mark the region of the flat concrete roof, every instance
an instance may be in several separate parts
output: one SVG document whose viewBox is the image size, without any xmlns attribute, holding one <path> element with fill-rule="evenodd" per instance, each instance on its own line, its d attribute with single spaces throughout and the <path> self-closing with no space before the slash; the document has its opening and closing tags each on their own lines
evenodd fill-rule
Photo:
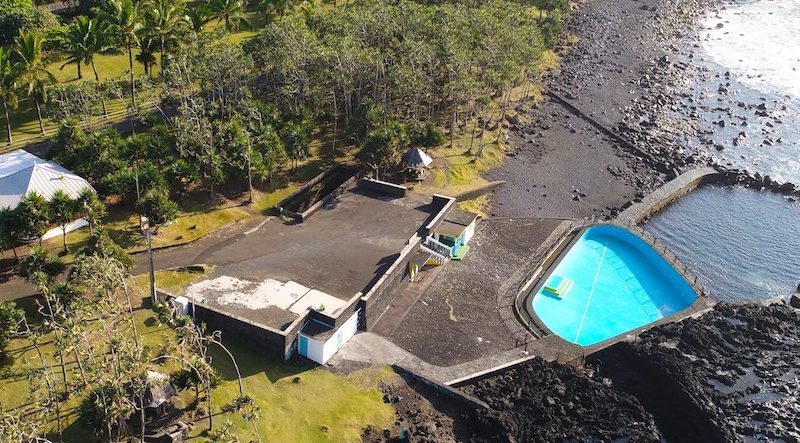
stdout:
<svg viewBox="0 0 800 443">
<path fill-rule="evenodd" d="M 439 208 L 433 206 L 431 197 L 412 194 L 399 198 L 354 189 L 346 192 L 302 224 L 284 223 L 278 218 L 270 219 L 252 233 L 232 239 L 199 258 L 204 263 L 216 265 L 208 279 L 188 289 L 200 302 L 222 313 L 229 313 L 266 326 L 282 329 L 298 317 L 298 311 L 311 307 L 318 309 L 324 304 L 326 314 L 334 316 L 337 309 L 370 284 L 382 266 L 393 262 L 410 237 L 420 230 Z"/>
</svg>

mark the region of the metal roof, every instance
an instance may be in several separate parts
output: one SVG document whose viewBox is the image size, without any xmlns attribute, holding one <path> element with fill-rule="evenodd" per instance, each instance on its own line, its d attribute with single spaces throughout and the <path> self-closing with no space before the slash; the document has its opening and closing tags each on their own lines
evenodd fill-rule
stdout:
<svg viewBox="0 0 800 443">
<path fill-rule="evenodd" d="M 411 148 L 403 154 L 402 159 L 403 165 L 407 168 L 425 168 L 429 166 L 433 160 L 425 152 L 418 148 Z"/>
<path fill-rule="evenodd" d="M 20 149 L 0 155 L 0 178 L 17 172 L 21 170 L 26 169 L 35 164 L 40 163 L 45 163 L 46 161 L 24 150 Z"/>
<path fill-rule="evenodd" d="M 23 156 L 13 157 L 10 163 L 5 163 L 6 157 L 0 155 L 0 169 L 4 172 L 11 170 L 13 165 L 23 167 L 0 177 L 0 208 L 4 207 L 15 208 L 23 197 L 31 192 L 35 192 L 49 201 L 58 190 L 62 190 L 73 198 L 77 198 L 85 188 L 93 189 L 87 181 L 59 165 L 28 154 L 32 159 Z"/>
<path fill-rule="evenodd" d="M 450 237 L 455 238 L 459 237 L 469 225 L 473 223 L 478 217 L 479 215 L 456 208 L 449 211 L 443 219 L 435 226 L 431 230 L 436 233 Z"/>
</svg>

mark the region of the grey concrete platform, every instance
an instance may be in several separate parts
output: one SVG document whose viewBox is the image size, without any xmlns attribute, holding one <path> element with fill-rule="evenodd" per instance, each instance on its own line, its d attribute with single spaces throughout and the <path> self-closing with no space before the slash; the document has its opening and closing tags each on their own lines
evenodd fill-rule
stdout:
<svg viewBox="0 0 800 443">
<path fill-rule="evenodd" d="M 457 365 L 510 350 L 524 344 L 527 338 L 523 336 L 524 331 L 510 330 L 498 310 L 500 304 L 507 306 L 511 304 L 520 284 L 524 282 L 528 269 L 534 266 L 538 249 L 561 223 L 561 219 L 537 219 L 516 218 L 512 219 L 490 219 L 481 221 L 470 244 L 470 250 L 462 261 L 452 261 L 446 264 L 438 276 L 389 337 L 391 341 L 431 364 L 445 366 Z"/>
<path fill-rule="evenodd" d="M 208 279 L 228 277 L 254 283 L 272 279 L 282 282 L 292 281 L 311 289 L 323 292 L 343 301 L 349 300 L 366 287 L 375 277 L 382 264 L 392 261 L 410 237 L 416 233 L 432 215 L 430 197 L 412 195 L 401 198 L 393 198 L 354 189 L 344 193 L 304 223 L 283 223 L 278 217 L 268 220 L 249 235 L 220 244 L 215 248 L 204 253 L 203 262 L 216 267 Z M 279 328 L 297 317 L 296 313 L 273 307 L 262 309 L 249 309 L 241 304 L 215 304 L 215 297 L 208 297 L 206 303 L 220 313 L 228 312 L 242 318 L 275 328 Z"/>
</svg>

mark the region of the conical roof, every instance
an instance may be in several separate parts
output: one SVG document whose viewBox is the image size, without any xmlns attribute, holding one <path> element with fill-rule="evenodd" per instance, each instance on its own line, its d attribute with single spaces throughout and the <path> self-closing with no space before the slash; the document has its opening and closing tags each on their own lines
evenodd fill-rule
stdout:
<svg viewBox="0 0 800 443">
<path fill-rule="evenodd" d="M 427 168 L 431 164 L 433 160 L 425 152 L 418 148 L 411 148 L 403 154 L 402 159 L 404 167 L 409 168 Z"/>
</svg>

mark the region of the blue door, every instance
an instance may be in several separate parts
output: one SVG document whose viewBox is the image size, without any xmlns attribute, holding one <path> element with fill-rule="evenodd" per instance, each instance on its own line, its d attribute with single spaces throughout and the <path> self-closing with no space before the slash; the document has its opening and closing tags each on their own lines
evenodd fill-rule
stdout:
<svg viewBox="0 0 800 443">
<path fill-rule="evenodd" d="M 298 344 L 299 354 L 303 356 L 308 357 L 308 338 L 300 334 L 298 338 L 299 342 Z"/>
</svg>

